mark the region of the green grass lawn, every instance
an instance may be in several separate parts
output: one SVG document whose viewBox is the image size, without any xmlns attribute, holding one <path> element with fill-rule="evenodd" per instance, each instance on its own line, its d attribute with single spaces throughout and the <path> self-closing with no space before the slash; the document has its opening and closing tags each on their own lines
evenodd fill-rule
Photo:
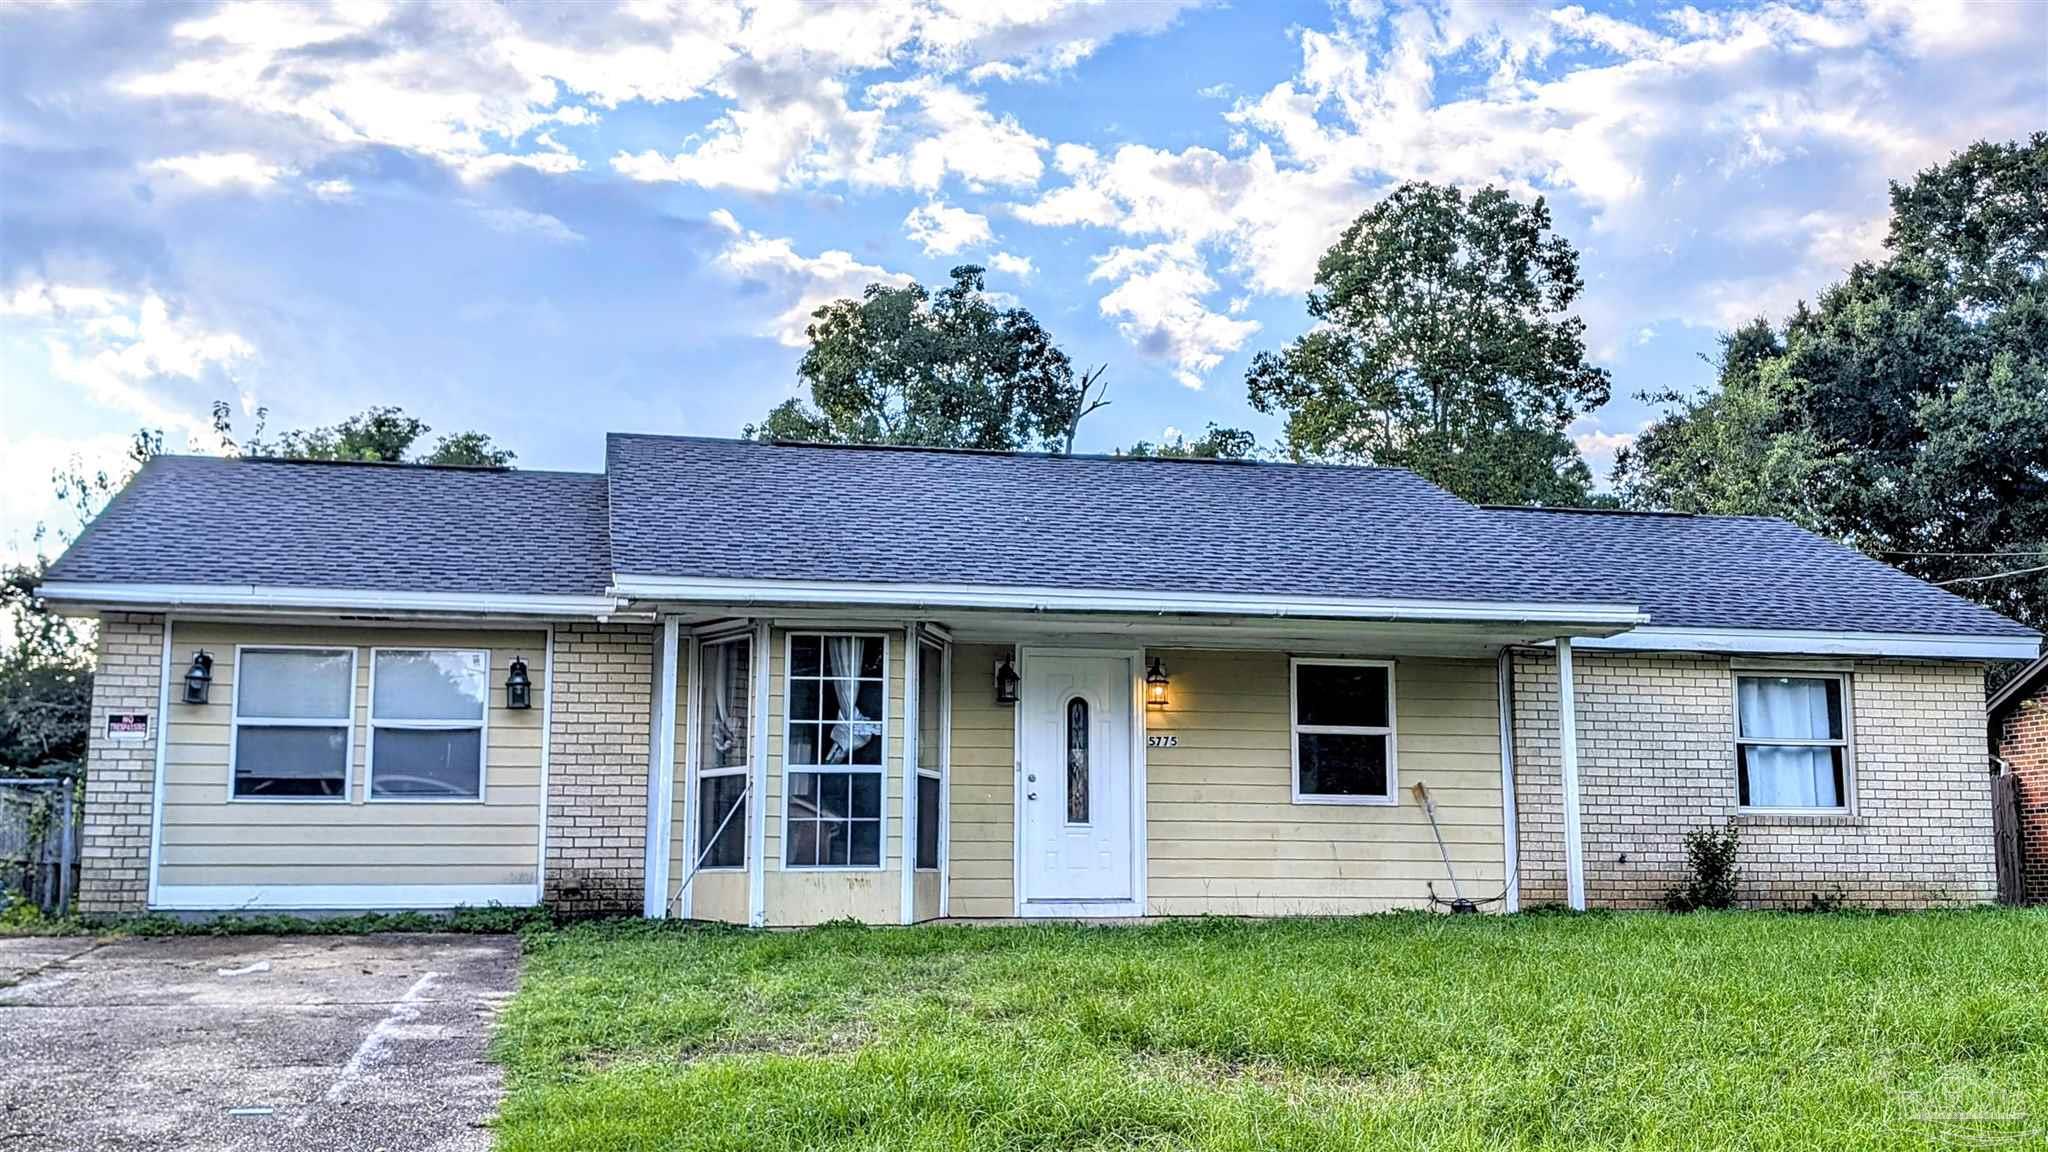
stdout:
<svg viewBox="0 0 2048 1152">
<path fill-rule="evenodd" d="M 1141 927 L 830 928 L 785 934 L 653 925 L 596 925 L 530 932 L 524 981 L 496 1044 L 510 1083 L 497 1137 L 500 1149 L 912 1150 L 1519 1148 L 1886 1148 L 2048 1146 L 2048 913 L 1986 910 L 1897 916 L 1745 914 L 1446 917 L 1407 915 L 1336 921 L 1193 921 Z"/>
</svg>

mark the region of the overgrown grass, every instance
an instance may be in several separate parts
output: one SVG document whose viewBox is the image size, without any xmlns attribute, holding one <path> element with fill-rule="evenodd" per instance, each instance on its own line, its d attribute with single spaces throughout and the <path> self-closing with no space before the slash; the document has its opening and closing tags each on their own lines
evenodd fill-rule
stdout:
<svg viewBox="0 0 2048 1152">
<path fill-rule="evenodd" d="M 931 1150 L 1513 1148 L 1924 1148 L 1954 1133 L 2005 1139 L 2048 1128 L 2048 914 L 1976 910 L 1906 916 L 1759 914 L 1428 917 L 1250 923 L 1203 920 L 1142 927 L 828 928 L 790 935 L 654 925 L 577 926 L 528 933 L 526 974 L 494 1049 L 511 1082 L 498 1133 L 499 1149 Z M 1991 1119 L 1927 1119 L 1933 1114 L 1980 1113 Z"/>
<path fill-rule="evenodd" d="M 277 914 L 233 914 L 196 918 L 165 915 L 42 917 L 32 905 L 14 905 L 0 915 L 0 936 L 137 936 L 350 935 L 399 932 L 422 933 L 505 934 L 546 927 L 554 922 L 544 909 L 495 906 L 457 908 L 445 913 L 401 912 L 312 917 Z"/>
</svg>

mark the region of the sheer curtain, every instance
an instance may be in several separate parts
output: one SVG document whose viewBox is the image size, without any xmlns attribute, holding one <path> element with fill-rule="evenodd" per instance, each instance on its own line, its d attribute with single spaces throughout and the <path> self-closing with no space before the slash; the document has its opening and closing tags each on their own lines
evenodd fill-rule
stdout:
<svg viewBox="0 0 2048 1152">
<path fill-rule="evenodd" d="M 731 680 L 736 653 L 736 644 L 727 644 L 714 649 L 714 658 L 707 662 L 710 675 L 707 690 L 713 703 L 714 713 L 711 737 L 712 749 L 717 754 L 715 767 L 726 767 L 736 742 L 731 696 Z"/>
<path fill-rule="evenodd" d="M 877 719 L 861 716 L 858 701 L 862 638 L 849 636 L 825 637 L 825 672 L 834 688 L 837 699 L 836 722 L 828 729 L 832 748 L 823 759 L 827 764 L 851 763 L 856 749 L 877 738 L 876 730 L 858 722 Z"/>
<path fill-rule="evenodd" d="M 1836 739 L 1827 689 L 1831 681 L 1815 679 L 1745 678 L 1738 683 L 1738 710 L 1749 783 L 1749 804 L 1754 807 L 1839 807 L 1841 802 L 1835 785 L 1835 749 L 1830 746 L 1772 746 L 1765 742 L 1773 739 L 1822 740 Z"/>
</svg>

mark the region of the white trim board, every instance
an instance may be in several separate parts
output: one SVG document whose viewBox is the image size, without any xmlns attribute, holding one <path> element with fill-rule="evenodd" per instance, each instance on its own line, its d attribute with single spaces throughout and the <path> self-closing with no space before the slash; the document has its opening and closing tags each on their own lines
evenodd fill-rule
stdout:
<svg viewBox="0 0 2048 1152">
<path fill-rule="evenodd" d="M 2004 637 L 1957 634 L 1854 632 L 1782 629 L 1662 628 L 1647 625 L 1613 636 L 1575 638 L 1574 645 L 1582 649 L 1769 654 L 1872 656 L 1963 659 L 2032 659 L 2039 655 L 2041 641 L 2037 638 Z"/>
<path fill-rule="evenodd" d="M 152 910 L 191 911 L 314 910 L 412 910 L 486 906 L 529 907 L 539 903 L 538 884 L 465 885 L 161 885 L 149 905 Z"/>
<path fill-rule="evenodd" d="M 1273 617 L 1297 616 L 1354 619 L 1468 621 L 1518 621 L 1579 624 L 1623 628 L 1642 624 L 1649 618 L 1633 605 L 1612 603 L 1483 602 L 1292 596 L 1281 597 L 1190 592 L 841 581 L 805 581 L 691 578 L 621 575 L 614 578 L 613 594 L 628 600 L 678 601 L 764 605 L 890 607 L 921 609 L 935 607 Z"/>
<path fill-rule="evenodd" d="M 259 608 L 464 613 L 553 617 L 590 617 L 610 615 L 620 604 L 611 596 L 396 592 L 363 589 L 296 587 L 232 584 L 218 585 L 51 581 L 40 586 L 35 594 L 47 600 L 84 605 L 149 606 L 164 608 Z"/>
</svg>

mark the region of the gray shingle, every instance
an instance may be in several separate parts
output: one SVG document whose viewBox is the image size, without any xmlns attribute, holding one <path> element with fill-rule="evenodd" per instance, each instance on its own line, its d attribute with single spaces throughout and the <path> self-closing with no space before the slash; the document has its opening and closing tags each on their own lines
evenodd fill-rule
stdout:
<svg viewBox="0 0 2048 1152">
<path fill-rule="evenodd" d="M 518 470 L 508 471 L 161 456 L 151 460 L 58 561 L 49 578 L 62 581 L 313 587 L 444 593 L 597 595 L 609 582 L 605 480 L 602 475 Z"/>
<path fill-rule="evenodd" d="M 615 570 L 630 576 L 922 583 L 1460 601 L 1628 602 L 1624 590 L 1598 579 L 1564 578 L 1540 546 L 1406 470 L 778 445 L 742 441 L 614 434 L 608 441 Z"/>
<path fill-rule="evenodd" d="M 1794 629 L 2028 637 L 2035 632 L 2001 615 L 1782 520 L 1758 517 L 1673 515 L 1492 508 L 1487 513 L 1547 547 L 1572 572 L 1585 579 L 1618 579 L 1632 590 L 1632 599 L 1651 615 L 1653 627 Z"/>
</svg>

